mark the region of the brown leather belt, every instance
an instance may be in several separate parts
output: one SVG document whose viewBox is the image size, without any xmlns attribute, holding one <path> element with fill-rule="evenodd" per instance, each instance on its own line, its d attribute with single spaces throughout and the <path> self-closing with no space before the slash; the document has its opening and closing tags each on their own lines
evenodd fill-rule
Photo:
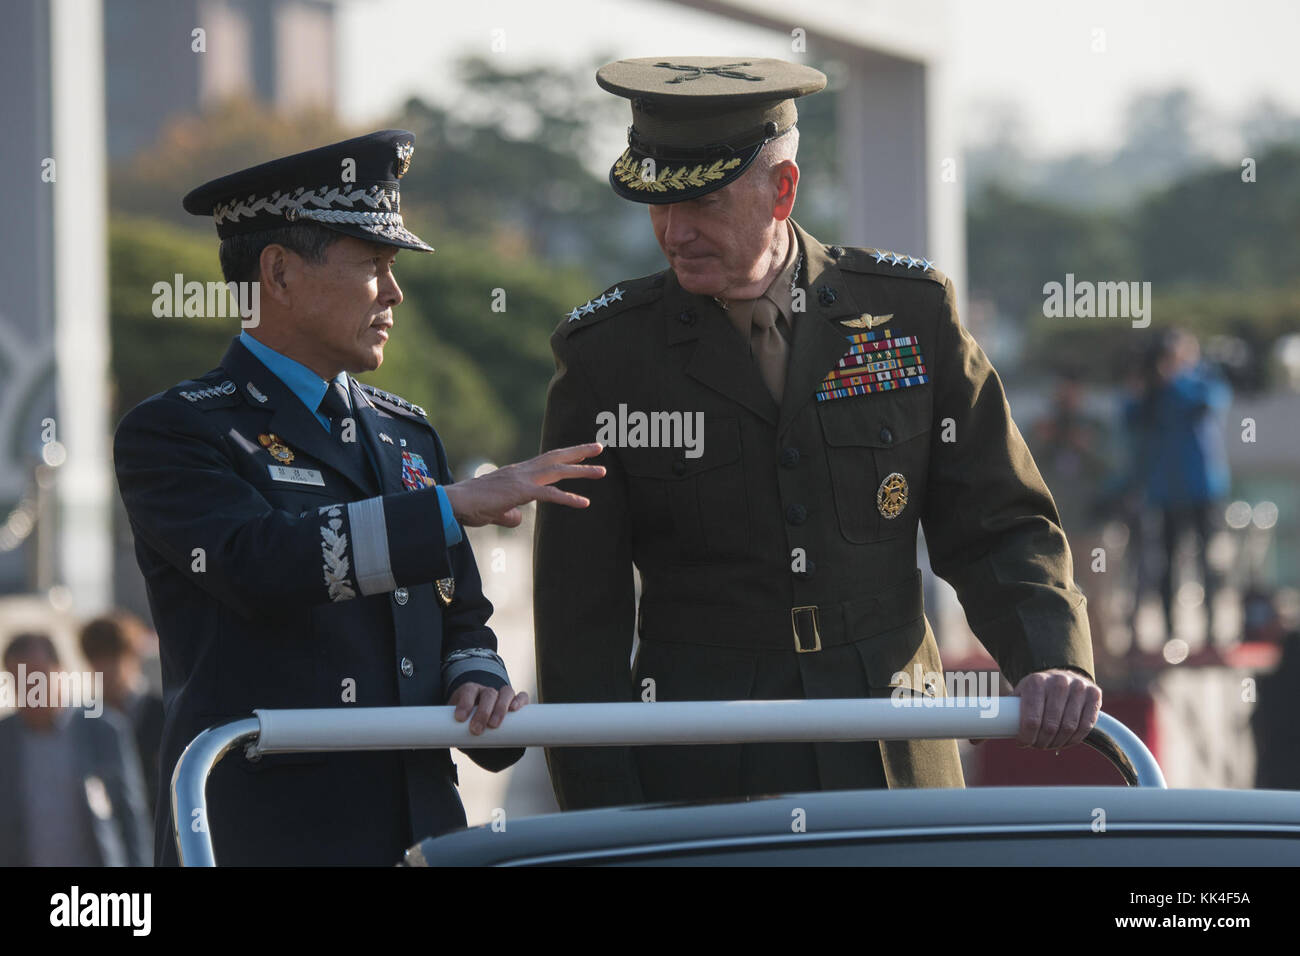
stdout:
<svg viewBox="0 0 1300 956">
<path fill-rule="evenodd" d="M 877 593 L 835 604 L 762 609 L 641 600 L 638 632 L 641 640 L 734 648 L 812 653 L 831 646 L 855 643 L 916 620 L 924 614 L 920 569 L 907 580 Z"/>
</svg>

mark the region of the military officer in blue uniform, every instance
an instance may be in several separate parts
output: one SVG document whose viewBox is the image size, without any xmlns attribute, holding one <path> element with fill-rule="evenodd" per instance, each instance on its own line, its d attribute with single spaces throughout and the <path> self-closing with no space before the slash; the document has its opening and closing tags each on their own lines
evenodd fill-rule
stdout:
<svg viewBox="0 0 1300 956">
<path fill-rule="evenodd" d="M 322 708 L 449 704 L 481 734 L 528 701 L 514 692 L 488 621 L 491 611 L 463 525 L 519 524 L 518 506 L 543 497 L 561 506 L 583 507 L 587 500 L 552 486 L 557 478 L 600 477 L 603 468 L 578 463 L 600 446 L 564 450 L 453 485 L 445 449 L 422 407 L 350 377 L 379 366 L 402 294 L 391 271 L 398 249 L 433 251 L 402 224 L 399 188 L 414 151 L 410 132 L 387 130 L 274 161 L 206 183 L 184 198 L 188 212 L 215 218 L 227 281 L 260 283 L 259 308 L 213 370 L 146 400 L 126 415 L 115 432 L 115 466 L 160 642 L 166 707 L 155 845 L 158 864 L 176 863 L 169 784 L 179 753 L 201 729 L 260 708 Z M 466 823 L 447 750 L 227 757 L 208 782 L 210 820 L 182 806 L 180 826 L 208 826 L 219 863 L 227 865 L 394 864 L 417 839 Z M 523 750 L 468 750 L 478 764 L 497 771 L 517 761 Z"/>
<path fill-rule="evenodd" d="M 580 512 L 538 505 L 534 590 L 539 696 L 545 702 L 888 697 L 940 698 L 946 690 L 938 648 L 924 613 L 916 545 L 923 526 L 933 569 L 955 587 L 972 628 L 1021 696 L 1020 743 L 1044 749 L 1076 745 L 1095 723 L 1100 707 L 1084 601 L 1054 503 L 1011 417 L 998 376 L 958 318 L 953 284 L 924 257 L 820 242 L 791 219 L 798 181 L 795 98 L 821 90 L 826 77 L 805 66 L 759 58 L 684 57 L 623 60 L 600 68 L 597 83 L 632 102 L 628 147 L 610 169 L 610 185 L 623 199 L 648 204 L 651 226 L 671 268 L 648 277 L 620 282 L 559 320 L 551 342 L 556 364 L 545 411 L 543 450 L 592 439 L 603 416 L 703 417 L 694 444 L 629 426 L 601 457 L 609 476 L 592 486 L 590 509 Z M 552 781 L 563 808 L 841 788 L 962 786 L 963 777 L 954 740 L 548 750 Z M 632 568 L 641 574 L 638 606 Z"/>
</svg>

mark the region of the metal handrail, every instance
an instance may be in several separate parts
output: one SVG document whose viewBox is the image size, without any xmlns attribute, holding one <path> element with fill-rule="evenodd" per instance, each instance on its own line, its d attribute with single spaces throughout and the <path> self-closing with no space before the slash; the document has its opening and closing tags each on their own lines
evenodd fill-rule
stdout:
<svg viewBox="0 0 1300 956">
<path fill-rule="evenodd" d="M 1019 730 L 1019 698 L 905 698 L 894 699 L 852 699 L 569 704 L 534 704 L 509 714 L 500 726 L 473 737 L 468 721 L 456 722 L 452 706 L 254 711 L 255 717 L 231 720 L 201 732 L 183 751 L 172 776 L 172 814 L 180 862 L 186 866 L 214 866 L 216 862 L 207 823 L 206 780 L 223 756 L 242 744 L 248 757 L 256 758 L 264 754 L 405 749 L 659 745 L 1016 737 Z M 1084 742 L 1110 760 L 1130 786 L 1166 788 L 1164 777 L 1152 754 L 1134 732 L 1104 712 Z"/>
</svg>

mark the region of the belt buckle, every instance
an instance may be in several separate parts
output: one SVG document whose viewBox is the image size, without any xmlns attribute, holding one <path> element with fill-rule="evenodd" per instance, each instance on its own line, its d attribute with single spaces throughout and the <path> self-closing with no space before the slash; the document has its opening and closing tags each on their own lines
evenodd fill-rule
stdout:
<svg viewBox="0 0 1300 956">
<path fill-rule="evenodd" d="M 791 612 L 793 637 L 796 653 L 809 653 L 821 651 L 822 647 L 818 623 L 818 605 L 794 607 Z M 800 629 L 801 611 L 803 619 L 811 622 L 814 642 L 812 647 L 805 647 L 800 636 Z"/>
</svg>

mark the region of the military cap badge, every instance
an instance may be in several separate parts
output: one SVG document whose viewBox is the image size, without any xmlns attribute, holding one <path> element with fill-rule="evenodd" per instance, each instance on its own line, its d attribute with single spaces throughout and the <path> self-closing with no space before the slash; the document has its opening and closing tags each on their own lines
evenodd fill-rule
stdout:
<svg viewBox="0 0 1300 956">
<path fill-rule="evenodd" d="M 405 228 L 400 211 L 400 178 L 409 170 L 414 150 L 414 134 L 404 130 L 384 130 L 281 158 L 230 174 L 201 185 L 185 196 L 182 204 L 189 213 L 213 217 L 220 238 L 284 227 L 288 223 L 310 220 L 337 232 L 360 239 L 422 251 L 433 251 L 432 247 Z M 354 174 L 343 179 L 343 170 L 352 170 Z"/>
<path fill-rule="evenodd" d="M 395 174 L 399 178 L 405 174 L 409 169 L 414 150 L 413 143 L 409 142 L 397 142 L 396 149 L 397 160 L 395 166 Z"/>
<path fill-rule="evenodd" d="M 633 123 L 628 132 L 628 146 L 610 169 L 610 183 L 616 194 L 633 201 L 655 204 L 689 200 L 726 186 L 744 173 L 767 142 L 788 132 L 798 120 L 793 98 L 822 90 L 827 77 L 816 69 L 776 59 L 757 58 L 696 57 L 671 59 L 647 58 L 620 60 L 601 67 L 596 75 L 599 86 L 631 101 Z"/>
</svg>

